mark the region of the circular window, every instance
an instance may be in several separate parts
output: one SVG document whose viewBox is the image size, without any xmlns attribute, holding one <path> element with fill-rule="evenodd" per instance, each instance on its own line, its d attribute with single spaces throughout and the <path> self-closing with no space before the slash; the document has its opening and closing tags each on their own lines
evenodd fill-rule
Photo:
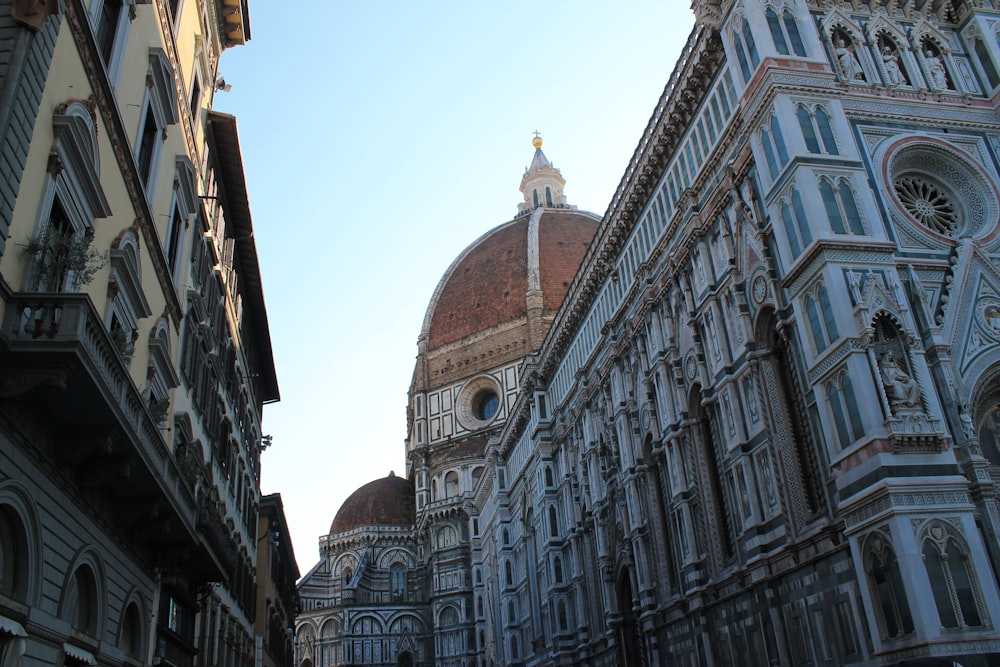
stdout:
<svg viewBox="0 0 1000 667">
<path fill-rule="evenodd" d="M 488 374 L 471 379 L 461 390 L 456 403 L 456 415 L 460 424 L 468 430 L 475 430 L 486 426 L 496 419 L 500 411 L 501 405 L 500 397 L 501 390 L 497 380 Z"/>
<path fill-rule="evenodd" d="M 914 222 L 916 226 L 937 236 L 952 239 L 967 235 L 980 238 L 995 233 L 1000 216 L 1000 199 L 991 179 L 979 165 L 955 147 L 935 138 L 923 136 L 910 136 L 896 140 L 882 150 L 883 182 L 902 216 Z"/>
<path fill-rule="evenodd" d="M 943 186 L 919 174 L 908 174 L 896 178 L 893 185 L 896 194 L 905 209 L 919 222 L 933 231 L 952 238 L 960 224 L 960 217 L 954 202 L 954 196 Z"/>
<path fill-rule="evenodd" d="M 499 406 L 499 398 L 495 392 L 487 389 L 482 391 L 477 394 L 473 401 L 473 413 L 477 419 L 487 421 L 493 418 L 497 411 Z"/>
</svg>

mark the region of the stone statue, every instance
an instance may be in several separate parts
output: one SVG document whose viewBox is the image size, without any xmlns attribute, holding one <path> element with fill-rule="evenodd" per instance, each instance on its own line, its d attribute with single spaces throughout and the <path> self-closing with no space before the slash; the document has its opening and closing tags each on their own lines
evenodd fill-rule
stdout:
<svg viewBox="0 0 1000 667">
<path fill-rule="evenodd" d="M 886 75 L 888 85 L 902 85 L 906 83 L 905 78 L 900 68 L 899 63 L 898 54 L 891 49 L 888 45 L 883 47 L 881 55 Z"/>
<path fill-rule="evenodd" d="M 858 80 L 864 81 L 865 77 L 862 67 L 852 51 L 846 46 L 843 39 L 838 39 L 836 43 L 835 53 L 845 78 L 851 81 Z"/>
<path fill-rule="evenodd" d="M 976 433 L 975 425 L 972 418 L 970 408 L 967 404 L 960 407 L 959 414 L 963 432 L 966 439 L 971 439 L 975 437 Z"/>
<path fill-rule="evenodd" d="M 946 70 L 941 59 L 928 49 L 925 53 L 925 60 L 931 79 L 931 84 L 934 89 L 945 90 L 949 89 Z"/>
<path fill-rule="evenodd" d="M 913 407 L 918 406 L 918 387 L 916 383 L 904 370 L 899 367 L 891 353 L 885 353 L 880 364 L 880 373 L 887 396 L 892 406 Z"/>
</svg>

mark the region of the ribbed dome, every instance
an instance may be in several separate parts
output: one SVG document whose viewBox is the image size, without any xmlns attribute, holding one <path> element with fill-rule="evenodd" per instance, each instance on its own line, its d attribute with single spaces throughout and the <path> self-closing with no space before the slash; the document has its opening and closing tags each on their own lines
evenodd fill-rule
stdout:
<svg viewBox="0 0 1000 667">
<path fill-rule="evenodd" d="M 343 503 L 330 527 L 330 534 L 342 533 L 363 526 L 407 526 L 415 523 L 415 497 L 413 485 L 407 479 L 391 474 L 387 477 L 373 481 L 359 488 Z"/>
<path fill-rule="evenodd" d="M 444 275 L 428 308 L 424 326 L 428 349 L 433 349 L 527 316 L 527 294 L 534 291 L 542 292 L 544 312 L 551 313 L 558 309 L 600 223 L 596 216 L 571 209 L 546 208 L 521 216 L 486 233 L 464 251 Z"/>
</svg>

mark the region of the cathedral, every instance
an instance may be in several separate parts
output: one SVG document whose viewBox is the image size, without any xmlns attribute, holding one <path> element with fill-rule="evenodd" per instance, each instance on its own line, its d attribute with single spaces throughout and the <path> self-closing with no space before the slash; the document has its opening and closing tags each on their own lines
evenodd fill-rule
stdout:
<svg viewBox="0 0 1000 667">
<path fill-rule="evenodd" d="M 294 631 L 297 667 L 351 664 L 480 667 L 503 665 L 1000 665 L 1000 7 L 991 0 L 842 1 L 838 0 L 693 0 L 696 23 L 603 217 L 569 205 L 563 179 L 536 139 L 515 216 L 471 243 L 442 276 L 422 323 L 407 410 L 406 470 L 361 486 L 340 507 L 319 544 L 320 559 L 299 582 L 301 609 Z"/>
</svg>

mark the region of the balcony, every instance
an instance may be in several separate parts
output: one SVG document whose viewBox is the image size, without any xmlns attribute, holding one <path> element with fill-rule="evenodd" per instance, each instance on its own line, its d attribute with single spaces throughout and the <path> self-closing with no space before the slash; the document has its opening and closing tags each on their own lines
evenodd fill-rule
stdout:
<svg viewBox="0 0 1000 667">
<path fill-rule="evenodd" d="M 220 549 L 199 530 L 206 520 L 167 445 L 161 427 L 133 382 L 89 296 L 79 293 L 15 293 L 8 297 L 0 331 L 0 398 L 9 405 L 17 404 L 36 456 L 55 466 L 123 536 L 157 566 L 180 569 L 197 580 L 220 580 L 230 568 L 228 549 Z"/>
</svg>

